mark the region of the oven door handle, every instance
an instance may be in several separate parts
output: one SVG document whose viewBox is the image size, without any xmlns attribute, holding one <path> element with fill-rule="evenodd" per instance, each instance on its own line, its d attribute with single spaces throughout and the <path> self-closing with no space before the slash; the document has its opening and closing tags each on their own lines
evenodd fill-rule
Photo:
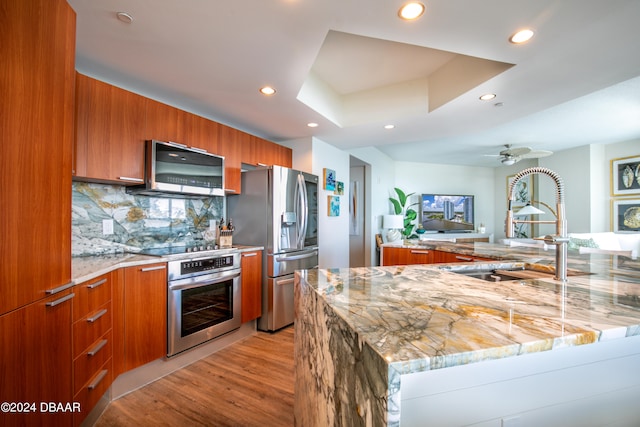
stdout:
<svg viewBox="0 0 640 427">
<path fill-rule="evenodd" d="M 177 283 L 172 285 L 170 281 L 168 287 L 170 291 L 185 290 L 209 285 L 235 278 L 240 276 L 240 270 L 235 270 L 233 271 L 220 273 L 215 275 L 215 277 L 206 277 L 206 278 L 195 276 L 197 277 L 192 278 L 186 283 L 179 283 L 183 281 L 181 280 Z"/>
</svg>

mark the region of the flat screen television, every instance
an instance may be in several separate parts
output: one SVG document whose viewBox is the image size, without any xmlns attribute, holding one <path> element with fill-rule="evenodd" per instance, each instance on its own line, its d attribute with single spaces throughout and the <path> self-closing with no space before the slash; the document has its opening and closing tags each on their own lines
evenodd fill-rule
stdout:
<svg viewBox="0 0 640 427">
<path fill-rule="evenodd" d="M 474 195 L 429 194 L 421 194 L 420 218 L 423 228 L 428 232 L 473 232 L 475 228 L 474 223 Z"/>
</svg>

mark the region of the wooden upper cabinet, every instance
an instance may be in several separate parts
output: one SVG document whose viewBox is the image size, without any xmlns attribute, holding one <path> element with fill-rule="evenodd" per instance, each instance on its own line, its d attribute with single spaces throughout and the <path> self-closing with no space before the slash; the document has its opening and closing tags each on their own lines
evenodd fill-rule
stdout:
<svg viewBox="0 0 640 427">
<path fill-rule="evenodd" d="M 55 289 L 71 281 L 71 188 L 74 123 L 75 49 L 75 13 L 65 0 L 3 1 L 0 7 L 2 19 L 0 50 L 0 92 L 2 99 L 0 106 L 0 170 L 4 171 L 0 185 L 0 205 L 2 209 L 0 230 L 0 314 L 16 309 L 46 296 L 45 290 Z"/>
<path fill-rule="evenodd" d="M 242 138 L 247 134 L 233 128 L 223 125 L 219 125 L 219 154 L 225 157 L 225 190 L 233 194 L 241 194 L 241 150 Z"/>
<path fill-rule="evenodd" d="M 259 166 L 270 166 L 275 165 L 287 167 L 291 167 L 292 163 L 292 152 L 289 148 L 276 144 L 272 142 L 252 135 L 248 135 L 244 144 L 242 144 L 242 163 Z"/>
<path fill-rule="evenodd" d="M 183 144 L 194 147 L 203 149 L 210 153 L 220 155 L 219 134 L 219 129 L 220 125 L 216 122 L 207 119 L 193 114 L 187 113 L 183 121 L 185 128 L 185 136 Z"/>
<path fill-rule="evenodd" d="M 133 93 L 94 79 L 78 74 L 76 88 L 77 113 L 76 129 L 75 172 L 76 178 L 97 181 L 117 182 L 125 184 L 130 183 L 141 183 L 144 179 L 144 147 L 145 115 L 145 98 Z"/>
<path fill-rule="evenodd" d="M 186 145 L 194 145 L 187 142 L 188 117 L 191 114 L 184 111 L 166 104 L 148 98 L 145 99 L 146 121 L 145 139 L 169 142 L 174 142 Z"/>
</svg>

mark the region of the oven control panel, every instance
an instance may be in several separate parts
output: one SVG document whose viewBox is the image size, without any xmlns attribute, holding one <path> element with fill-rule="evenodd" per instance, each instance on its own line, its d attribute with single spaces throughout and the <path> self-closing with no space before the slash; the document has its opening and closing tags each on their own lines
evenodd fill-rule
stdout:
<svg viewBox="0 0 640 427">
<path fill-rule="evenodd" d="M 181 262 L 181 275 L 185 275 L 228 267 L 234 267 L 234 257 L 230 254 L 229 256 L 192 260 Z"/>
</svg>

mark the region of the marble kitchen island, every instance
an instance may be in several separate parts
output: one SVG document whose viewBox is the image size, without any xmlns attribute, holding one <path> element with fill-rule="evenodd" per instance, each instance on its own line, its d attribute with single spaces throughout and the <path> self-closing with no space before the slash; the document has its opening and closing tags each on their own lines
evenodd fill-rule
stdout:
<svg viewBox="0 0 640 427">
<path fill-rule="evenodd" d="M 476 243 L 470 246 L 451 246 L 448 250 L 487 256 L 489 250 L 498 260 L 486 263 L 308 270 L 296 273 L 295 365 L 295 425 L 304 426 L 518 426 L 640 425 L 640 410 L 637 405 L 640 388 L 640 273 L 637 262 L 605 256 L 579 256 L 570 259 L 569 267 L 590 274 L 571 276 L 564 285 L 552 278 L 489 282 L 453 273 L 449 269 L 479 266 L 504 267 L 507 259 L 547 261 L 554 255 L 531 249 L 519 252 Z"/>
</svg>

